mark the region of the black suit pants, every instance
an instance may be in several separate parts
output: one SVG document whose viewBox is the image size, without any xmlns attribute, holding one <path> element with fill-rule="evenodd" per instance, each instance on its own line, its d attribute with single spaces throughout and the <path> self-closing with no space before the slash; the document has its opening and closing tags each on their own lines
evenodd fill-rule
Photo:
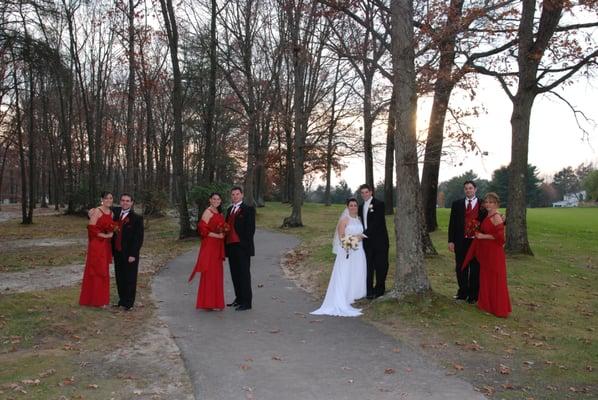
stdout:
<svg viewBox="0 0 598 400">
<path fill-rule="evenodd" d="M 457 294 L 458 299 L 477 301 L 479 289 L 479 272 L 480 268 L 479 263 L 475 258 L 471 261 L 465 269 L 461 268 L 473 239 L 466 239 L 459 245 L 455 244 L 456 275 L 459 288 Z"/>
<path fill-rule="evenodd" d="M 252 305 L 252 294 L 251 281 L 250 266 L 251 258 L 248 252 L 239 244 L 227 244 L 227 249 L 230 271 L 235 293 L 235 302 L 241 305 L 251 307 Z"/>
<path fill-rule="evenodd" d="M 135 301 L 138 271 L 139 260 L 137 257 L 133 263 L 128 263 L 128 256 L 122 252 L 114 251 L 115 275 L 119 299 L 118 305 L 128 308 L 133 307 Z"/>
<path fill-rule="evenodd" d="M 368 243 L 368 239 L 364 239 L 364 250 L 366 254 L 367 269 L 366 282 L 366 296 L 382 296 L 385 292 L 385 284 L 389 266 L 388 257 L 388 248 L 383 246 L 376 247 Z M 374 276 L 375 278 L 375 286 L 374 283 Z"/>
</svg>

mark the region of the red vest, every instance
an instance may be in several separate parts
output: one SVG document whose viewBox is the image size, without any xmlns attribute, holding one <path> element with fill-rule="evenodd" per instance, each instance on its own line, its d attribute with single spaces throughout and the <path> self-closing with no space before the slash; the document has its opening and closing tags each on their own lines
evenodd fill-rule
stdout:
<svg viewBox="0 0 598 400">
<path fill-rule="evenodd" d="M 227 219 L 227 223 L 230 227 L 230 229 L 227 235 L 226 236 L 226 244 L 240 243 L 240 239 L 237 232 L 236 231 L 235 226 L 235 222 L 237 215 L 240 211 L 240 207 L 235 213 L 231 212 L 228 217 Z"/>
<path fill-rule="evenodd" d="M 477 220 L 479 215 L 479 203 L 480 205 L 479 199 L 477 202 L 475 206 L 469 211 L 467 209 L 467 199 L 465 202 L 466 211 L 465 212 L 465 225 L 464 236 L 467 238 L 472 238 L 475 236 L 467 236 L 467 227 L 471 225 L 473 220 Z"/>
</svg>

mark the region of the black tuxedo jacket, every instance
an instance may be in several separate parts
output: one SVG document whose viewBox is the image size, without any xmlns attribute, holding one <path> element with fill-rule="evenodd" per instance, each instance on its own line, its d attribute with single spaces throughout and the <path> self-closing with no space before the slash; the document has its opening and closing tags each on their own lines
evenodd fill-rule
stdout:
<svg viewBox="0 0 598 400">
<path fill-rule="evenodd" d="M 116 251 L 115 247 L 117 235 L 122 235 L 122 254 L 127 257 L 134 257 L 138 260 L 141 247 L 142 247 L 144 236 L 143 217 L 132 210 L 131 209 L 125 220 L 120 231 L 112 237 L 112 248 L 113 252 Z M 121 208 L 116 206 L 113 210 L 113 221 L 119 221 L 120 219 Z"/>
<path fill-rule="evenodd" d="M 364 230 L 364 235 L 366 235 L 368 246 L 381 249 L 389 247 L 389 242 L 388 233 L 386 225 L 385 212 L 385 206 L 384 202 L 375 198 L 372 198 L 368 212 L 363 216 L 363 203 L 359 205 L 358 214 L 361 221 L 365 228 L 365 221 L 367 218 L 367 229 Z"/>
<path fill-rule="evenodd" d="M 254 236 L 256 227 L 255 226 L 255 208 L 243 203 L 241 203 L 239 211 L 237 213 L 235 220 L 235 230 L 239 237 L 240 241 L 240 246 L 244 248 L 247 253 L 251 256 L 255 256 Z M 225 220 L 228 220 L 228 218 L 232 209 L 232 205 L 227 208 Z M 226 251 L 228 257 L 228 249 Z"/>
<path fill-rule="evenodd" d="M 463 198 L 453 202 L 452 204 L 449 222 L 448 233 L 448 243 L 454 243 L 456 247 L 460 248 L 465 241 L 465 220 L 466 202 L 465 198 Z M 478 221 L 481 223 L 487 214 L 487 210 L 482 205 L 482 201 L 478 197 Z"/>
</svg>

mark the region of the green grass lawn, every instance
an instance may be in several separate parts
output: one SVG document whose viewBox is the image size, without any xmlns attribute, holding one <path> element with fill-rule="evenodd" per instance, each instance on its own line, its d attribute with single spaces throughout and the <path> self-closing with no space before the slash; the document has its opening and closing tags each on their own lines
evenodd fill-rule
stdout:
<svg viewBox="0 0 598 400">
<path fill-rule="evenodd" d="M 528 209 L 528 231 L 534 257 L 523 256 L 509 257 L 507 261 L 508 276 L 513 312 L 509 319 L 500 319 L 482 312 L 474 306 L 453 302 L 452 297 L 456 290 L 453 255 L 447 248 L 448 209 L 438 209 L 439 230 L 431 235 L 439 255 L 425 260 L 433 291 L 429 296 L 397 302 L 393 300 L 365 304 L 366 318 L 387 332 L 432 354 L 452 372 L 472 381 L 481 392 L 509 399 L 530 398 L 539 399 L 594 398 L 598 395 L 598 338 L 596 330 L 598 326 L 598 208 L 579 208 L 575 209 Z M 303 209 L 303 228 L 282 230 L 297 235 L 303 240 L 301 247 L 310 254 L 303 268 L 310 270 L 309 276 L 315 276 L 315 294 L 321 296 L 325 291 L 334 259 L 330 250 L 332 233 L 343 206 L 326 207 L 318 204 L 306 204 Z M 258 224 L 268 229 L 279 229 L 284 216 L 291 214 L 288 206 L 270 202 L 266 208 L 258 210 Z M 389 216 L 387 222 L 391 239 L 391 264 L 387 287 L 392 287 L 395 256 L 393 218 Z"/>
</svg>

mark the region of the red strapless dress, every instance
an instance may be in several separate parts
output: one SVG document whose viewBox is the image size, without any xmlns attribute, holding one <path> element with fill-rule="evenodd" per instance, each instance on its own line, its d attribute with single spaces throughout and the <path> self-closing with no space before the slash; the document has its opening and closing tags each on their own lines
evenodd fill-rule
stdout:
<svg viewBox="0 0 598 400">
<path fill-rule="evenodd" d="M 98 233 L 110 233 L 113 229 L 112 213 L 107 214 L 103 214 L 98 220 L 95 225 L 88 225 L 88 246 L 85 266 L 79 302 L 80 305 L 100 307 L 109 304 L 110 296 L 110 284 L 109 265 L 112 257 L 111 248 L 111 240 L 104 238 L 98 236 Z"/>
<path fill-rule="evenodd" d="M 198 231 L 201 237 L 201 245 L 197 261 L 194 269 L 189 279 L 190 282 L 196 273 L 200 271 L 201 275 L 196 305 L 197 309 L 223 309 L 225 305 L 224 300 L 223 267 L 223 262 L 225 257 L 224 246 L 224 239 L 220 239 L 208 236 L 210 232 L 218 233 L 218 230 L 225 222 L 223 215 L 210 210 L 212 213 L 212 216 L 207 224 L 201 219 L 198 225 Z"/>
</svg>

